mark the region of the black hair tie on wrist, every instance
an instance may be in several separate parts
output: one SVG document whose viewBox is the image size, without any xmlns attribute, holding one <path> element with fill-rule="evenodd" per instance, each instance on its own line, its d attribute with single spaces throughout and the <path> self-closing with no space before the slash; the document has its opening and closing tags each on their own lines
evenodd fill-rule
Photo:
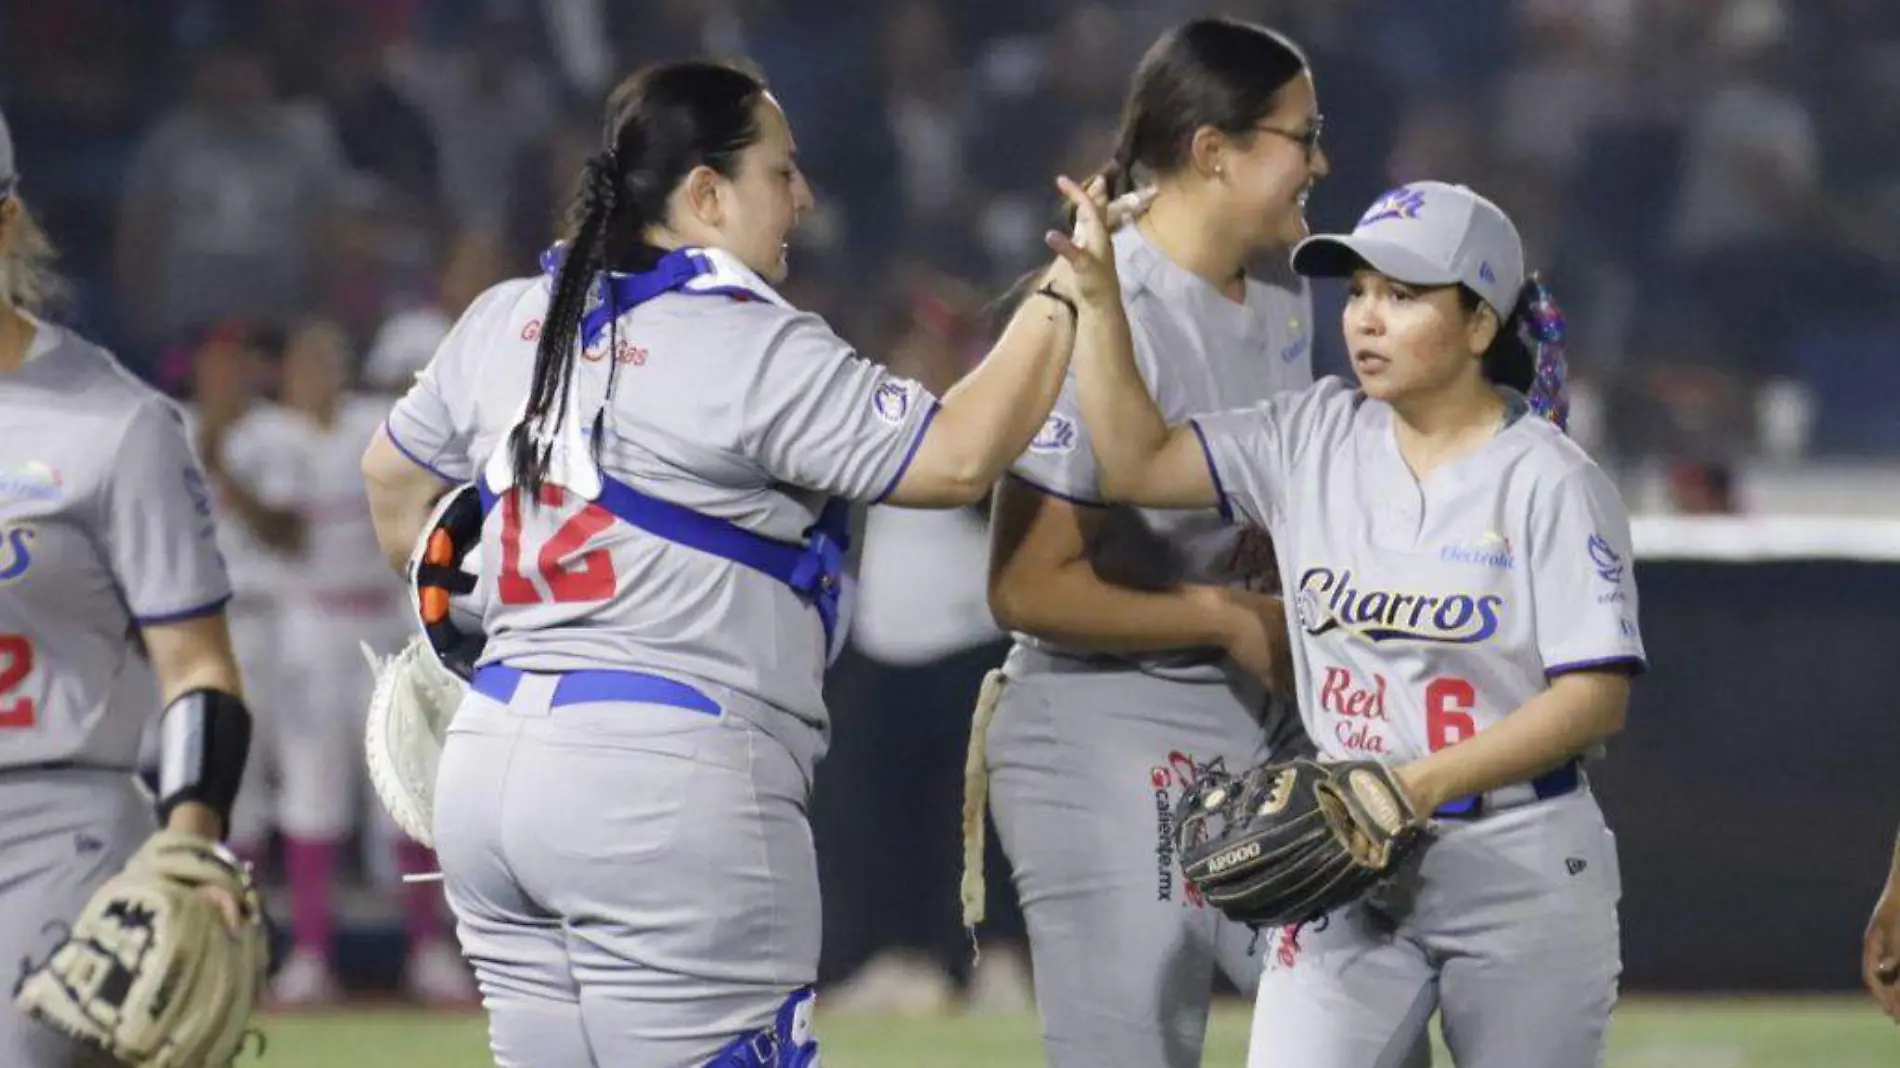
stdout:
<svg viewBox="0 0 1900 1068">
<path fill-rule="evenodd" d="M 1060 303 L 1067 309 L 1071 319 L 1072 325 L 1079 321 L 1079 310 L 1075 300 L 1055 289 L 1052 282 L 1046 282 L 1043 286 L 1034 291 L 1036 295 L 1047 297 Z"/>
</svg>

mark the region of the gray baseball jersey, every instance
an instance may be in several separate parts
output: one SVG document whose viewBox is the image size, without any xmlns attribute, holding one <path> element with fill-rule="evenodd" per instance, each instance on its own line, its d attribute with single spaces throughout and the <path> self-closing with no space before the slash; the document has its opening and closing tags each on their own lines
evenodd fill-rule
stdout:
<svg viewBox="0 0 1900 1068">
<path fill-rule="evenodd" d="M 175 406 L 126 372 L 109 354 L 57 326 L 35 321 L 36 334 L 24 365 L 0 378 L 0 508 L 0 738 L 0 768 L 66 762 L 131 769 L 143 725 L 156 710 L 156 687 L 133 638 L 135 626 L 172 621 L 218 610 L 230 594 L 224 566 L 218 553 L 206 486 Z"/>
<path fill-rule="evenodd" d="M 1172 423 L 1201 412 L 1243 405 L 1311 384 L 1311 297 L 1303 279 L 1293 289 L 1249 278 L 1243 304 L 1235 303 L 1161 253 L 1135 226 L 1116 234 L 1114 247 L 1138 365 L 1152 395 Z M 1262 531 L 1232 524 L 1215 510 L 1150 510 L 1106 505 L 1088 432 L 1079 414 L 1072 373 L 1050 418 L 1011 473 L 1039 490 L 1085 506 L 1104 508 L 1105 522 L 1093 559 L 1099 574 L 1117 586 L 1159 590 L 1184 582 L 1260 585 L 1271 582 L 1272 554 Z M 1209 681 L 1220 678 L 1219 650 L 1157 652 L 1133 658 L 1145 669 L 1164 676 Z M 1061 655 L 1065 650 L 1029 635 L 1016 635 L 1019 646 Z"/>
<path fill-rule="evenodd" d="M 1054 1068 L 1179 1068 L 1199 1064 L 1216 968 L 1244 992 L 1252 992 L 1259 969 L 1254 932 L 1211 909 L 1177 874 L 1171 835 L 1172 808 L 1201 766 L 1217 761 L 1238 769 L 1266 759 L 1272 750 L 1269 727 L 1293 727 L 1290 713 L 1265 709 L 1256 684 L 1224 675 L 1219 650 L 1175 651 L 1128 657 L 1083 655 L 1019 634 L 987 742 L 992 808 L 1028 923 L 1046 1058 Z M 1142 374 L 1161 407 L 1177 421 L 1199 411 L 1243 405 L 1311 384 L 1308 293 L 1250 280 L 1238 305 L 1163 255 L 1132 227 L 1115 236 L 1117 262 Z M 1070 379 L 1056 409 L 1013 474 L 1041 490 L 1103 512 L 1104 526 L 1095 557 L 1097 572 L 1118 586 L 1160 588 L 1186 581 L 1271 587 L 1274 561 L 1263 529 L 1232 524 L 1218 510 L 1150 511 L 1102 505 L 1097 466 Z"/>
<path fill-rule="evenodd" d="M 1286 596 L 1295 609 L 1294 663 L 1307 731 L 1326 757 L 1405 762 L 1463 740 L 1509 714 L 1567 670 L 1644 664 L 1627 515 L 1607 477 L 1578 447 L 1509 392 L 1506 424 L 1493 438 L 1418 482 L 1397 451 L 1391 408 L 1330 377 L 1304 392 L 1194 421 L 1225 507 L 1273 530 Z M 1535 1063 L 1567 1068 L 1598 1064 L 1620 967 L 1616 906 L 1621 891 L 1614 842 L 1588 789 L 1570 790 L 1536 805 L 1537 788 L 1521 783 L 1486 794 L 1478 819 L 1445 820 L 1421 867 L 1375 896 L 1314 922 L 1273 931 L 1258 995 L 1248 1066 L 1395 1064 L 1426 1049 L 1426 1022 L 1438 1011 L 1458 1064 L 1488 1068 Z"/>
<path fill-rule="evenodd" d="M 1298 693 L 1308 732 L 1326 757 L 1407 761 L 1461 740 L 1512 712 L 1566 670 L 1644 663 L 1627 514 L 1611 482 L 1580 448 L 1542 419 L 1524 418 L 1522 398 L 1510 393 L 1512 419 L 1493 439 L 1417 483 L 1398 452 L 1388 406 L 1330 377 L 1304 392 L 1276 397 L 1252 408 L 1194 418 L 1225 508 L 1273 531 L 1285 595 L 1297 618 L 1293 653 Z"/>
<path fill-rule="evenodd" d="M 874 501 L 893 490 L 938 406 L 924 389 L 860 357 L 817 316 L 792 309 L 752 278 L 753 300 L 716 293 L 666 293 L 625 312 L 619 319 L 613 392 L 608 396 L 610 332 L 576 362 L 571 411 L 590 434 L 593 411 L 603 411 L 600 470 L 640 491 L 777 540 L 796 543 L 816 520 L 827 495 Z M 485 568 L 477 598 L 487 605 L 485 660 L 537 671 L 634 668 L 725 687 L 822 725 L 821 681 L 827 643 L 819 617 L 783 584 L 758 572 L 618 522 L 569 494 L 559 508 L 498 507 L 483 528 L 482 557 L 501 566 Z M 388 434 L 408 455 L 451 481 L 466 482 L 482 471 L 523 409 L 549 290 L 544 278 L 506 281 L 473 303 L 388 421 Z"/>
</svg>

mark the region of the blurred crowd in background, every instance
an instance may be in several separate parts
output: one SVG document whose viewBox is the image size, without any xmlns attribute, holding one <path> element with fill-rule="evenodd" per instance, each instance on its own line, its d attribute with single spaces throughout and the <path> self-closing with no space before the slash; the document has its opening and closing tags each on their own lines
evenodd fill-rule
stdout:
<svg viewBox="0 0 1900 1068">
<path fill-rule="evenodd" d="M 1586 399 L 1579 432 L 1606 460 L 1659 455 L 1718 464 L 1761 453 L 1900 454 L 1898 359 L 1900 222 L 1900 7 L 1886 0 L 1270 0 L 1121 0 L 61 0 L 0 3 L 0 89 L 27 167 L 25 192 L 60 245 L 77 295 L 72 315 L 135 366 L 163 378 L 202 328 L 231 315 L 286 324 L 315 315 L 341 324 L 361 361 L 401 380 L 468 297 L 494 278 L 531 270 L 583 157 L 597 145 L 600 101 L 622 74 L 646 60 L 699 53 L 752 58 L 787 106 L 822 205 L 799 232 L 792 297 L 827 316 L 866 353 L 942 380 L 982 349 L 990 299 L 1040 253 L 1056 172 L 1087 173 L 1105 159 L 1127 74 L 1156 33 L 1182 18 L 1216 9 L 1284 28 L 1313 54 L 1334 170 L 1311 202 L 1316 227 L 1345 227 L 1385 187 L 1426 176 L 1474 184 L 1512 211 L 1572 318 L 1575 373 Z"/>
<path fill-rule="evenodd" d="M 1045 254 L 1040 239 L 1056 208 L 1051 176 L 1088 174 L 1106 160 L 1128 74 L 1159 31 L 1197 13 L 1228 13 L 1284 29 L 1312 55 L 1333 171 L 1309 203 L 1315 229 L 1347 228 L 1389 186 L 1424 177 L 1470 183 L 1510 211 L 1569 314 L 1576 433 L 1606 465 L 1665 464 L 1676 511 L 1730 512 L 1735 464 L 1842 456 L 1900 461 L 1900 121 L 1900 3 L 1873 0 L 1119 0 L 0 0 L 0 99 L 18 144 L 23 196 L 61 250 L 68 320 L 182 400 L 207 367 L 244 340 L 241 392 L 278 393 L 286 338 L 366 393 L 396 394 L 421 369 L 461 308 L 490 283 L 534 270 L 587 154 L 598 149 L 601 100 L 622 75 L 646 61 L 700 54 L 747 58 L 763 70 L 788 112 L 820 204 L 795 234 L 790 300 L 823 314 L 864 352 L 941 391 L 987 348 L 999 294 Z M 857 646 L 836 677 L 838 738 L 815 813 L 833 912 L 826 969 L 834 977 L 905 945 L 924 961 L 921 1004 L 943 999 L 968 971 L 968 944 L 955 923 L 957 777 L 975 680 L 1002 649 L 983 596 L 984 529 L 981 514 L 913 515 L 874 511 Z M 1321 330 L 1316 369 L 1343 368 L 1336 330 Z M 920 854 L 903 837 L 927 825 L 943 839 Z M 1340 293 L 1319 289 L 1320 322 L 1334 322 Z M 1020 977 L 1004 972 L 1001 1000 L 1022 996 Z"/>
</svg>

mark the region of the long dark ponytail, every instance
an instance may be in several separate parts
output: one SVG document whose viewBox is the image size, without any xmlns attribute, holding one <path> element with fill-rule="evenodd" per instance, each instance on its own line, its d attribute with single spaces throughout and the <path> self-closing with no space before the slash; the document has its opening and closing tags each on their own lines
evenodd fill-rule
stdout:
<svg viewBox="0 0 1900 1068">
<path fill-rule="evenodd" d="M 1282 88 L 1309 69 L 1306 55 L 1288 38 L 1263 26 L 1226 16 L 1193 19 L 1165 33 L 1148 49 L 1138 65 L 1122 107 L 1115 149 L 1100 174 L 1108 181 L 1111 200 L 1155 177 L 1175 172 L 1188 163 L 1196 131 L 1206 125 L 1238 139 L 1254 136 L 1255 127 L 1276 109 Z"/>
<path fill-rule="evenodd" d="M 695 168 L 703 165 L 731 178 L 737 171 L 739 156 L 761 136 L 754 108 L 767 90 L 760 78 L 734 67 L 702 60 L 644 67 L 621 83 L 607 101 L 603 151 L 589 158 L 566 213 L 562 254 L 540 331 L 526 413 L 509 441 L 515 483 L 536 500 L 546 479 L 556 431 L 566 417 L 568 384 L 581 342 L 581 327 L 602 272 L 641 268 L 647 228 L 665 222 L 670 195 Z M 608 359 L 610 377 L 617 372 L 618 360 Z"/>
</svg>

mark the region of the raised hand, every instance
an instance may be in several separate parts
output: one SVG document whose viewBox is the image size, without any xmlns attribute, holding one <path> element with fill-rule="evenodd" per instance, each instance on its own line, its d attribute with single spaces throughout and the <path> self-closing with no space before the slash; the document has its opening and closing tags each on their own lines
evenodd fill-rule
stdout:
<svg viewBox="0 0 1900 1068">
<path fill-rule="evenodd" d="M 1052 230 L 1045 235 L 1045 241 L 1059 256 L 1066 272 L 1058 268 L 1058 275 L 1069 274 L 1078 300 L 1090 303 L 1120 300 L 1119 281 L 1114 261 L 1106 181 L 1099 177 L 1091 181 L 1086 189 L 1067 177 L 1057 177 L 1057 186 L 1076 208 L 1076 220 L 1073 232 L 1067 236 Z"/>
</svg>

